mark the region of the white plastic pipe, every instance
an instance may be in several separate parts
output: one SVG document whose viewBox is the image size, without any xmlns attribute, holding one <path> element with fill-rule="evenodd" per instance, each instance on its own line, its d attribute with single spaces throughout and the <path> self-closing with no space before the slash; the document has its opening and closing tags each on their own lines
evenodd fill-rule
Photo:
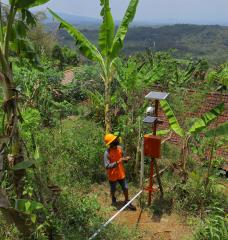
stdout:
<svg viewBox="0 0 228 240">
<path fill-rule="evenodd" d="M 94 233 L 89 239 L 90 240 L 94 239 L 101 231 L 104 228 L 116 218 L 117 216 L 118 215 L 129 205 L 144 191 L 142 190 L 139 192 L 126 204 L 114 215 L 105 223 L 102 225 L 101 225 L 100 229 L 96 230 L 98 231 Z"/>
</svg>

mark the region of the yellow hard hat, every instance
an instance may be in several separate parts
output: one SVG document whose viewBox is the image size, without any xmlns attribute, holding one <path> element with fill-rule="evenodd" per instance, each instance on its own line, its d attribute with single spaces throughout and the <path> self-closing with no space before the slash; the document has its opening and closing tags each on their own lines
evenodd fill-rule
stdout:
<svg viewBox="0 0 228 240">
<path fill-rule="evenodd" d="M 104 143 L 105 141 L 106 146 L 111 144 L 113 141 L 117 139 L 117 136 L 116 136 L 112 134 L 106 134 L 104 138 Z"/>
</svg>

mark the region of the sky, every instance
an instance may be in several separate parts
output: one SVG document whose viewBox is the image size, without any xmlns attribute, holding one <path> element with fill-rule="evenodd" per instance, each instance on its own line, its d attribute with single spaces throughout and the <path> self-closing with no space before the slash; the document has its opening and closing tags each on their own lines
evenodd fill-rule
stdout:
<svg viewBox="0 0 228 240">
<path fill-rule="evenodd" d="M 135 21 L 142 22 L 160 22 L 181 23 L 188 23 L 211 24 L 228 24 L 228 0 L 139 0 L 139 4 L 135 19 Z M 81 16 L 85 16 L 95 18 L 99 18 L 100 9 L 99 0 L 50 0 L 49 3 L 45 4 L 42 8 L 50 7 L 54 11 L 66 13 Z M 119 20 L 123 17 L 124 12 L 127 7 L 130 0 L 110 0 L 112 12 L 113 12 L 114 19 Z"/>
</svg>

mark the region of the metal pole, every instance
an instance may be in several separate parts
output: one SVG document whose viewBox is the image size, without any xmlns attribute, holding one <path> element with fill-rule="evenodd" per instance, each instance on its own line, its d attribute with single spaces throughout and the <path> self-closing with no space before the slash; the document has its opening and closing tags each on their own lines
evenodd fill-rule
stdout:
<svg viewBox="0 0 228 240">
<path fill-rule="evenodd" d="M 140 177 L 140 187 L 143 188 L 144 176 L 144 140 L 142 140 L 141 149 L 141 162 Z"/>
<path fill-rule="evenodd" d="M 155 100 L 155 117 L 158 117 L 158 110 L 159 104 L 159 100 Z M 154 123 L 153 134 L 154 135 L 156 135 L 157 125 L 157 119 Z"/>
<path fill-rule="evenodd" d="M 163 189 L 161 181 L 160 173 L 158 167 L 156 159 L 154 159 L 154 163 L 155 167 L 157 180 L 159 185 L 159 187 L 161 194 L 162 199 L 163 197 Z"/>
<path fill-rule="evenodd" d="M 160 193 L 161 191 L 161 195 L 163 198 L 163 189 L 160 176 L 158 167 L 156 159 L 154 159 L 154 163 L 156 172 L 157 173 L 156 177 L 159 185 Z M 158 110 L 159 104 L 159 100 L 155 100 L 155 116 L 158 117 Z M 152 134 L 156 135 L 157 125 L 157 120 L 154 124 L 154 133 Z"/>
<path fill-rule="evenodd" d="M 151 158 L 150 167 L 150 176 L 149 183 L 149 187 L 148 192 L 149 190 L 148 202 L 148 206 L 152 205 L 151 204 L 152 196 L 153 187 L 153 183 L 154 167 L 154 158 Z"/>
<path fill-rule="evenodd" d="M 155 159 L 153 158 L 151 158 L 150 171 L 149 189 L 148 204 L 149 207 L 151 204 L 152 197 L 153 185 L 153 179 L 154 169 L 154 165 Z M 159 100 L 155 100 L 155 117 L 159 116 L 158 115 L 158 112 Z M 152 130 L 153 131 L 153 135 L 156 135 L 157 125 L 157 119 L 154 123 Z"/>
</svg>

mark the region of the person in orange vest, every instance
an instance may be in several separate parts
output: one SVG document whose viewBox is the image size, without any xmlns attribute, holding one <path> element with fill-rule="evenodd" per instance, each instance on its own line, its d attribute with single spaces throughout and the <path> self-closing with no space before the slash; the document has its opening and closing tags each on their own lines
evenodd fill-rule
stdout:
<svg viewBox="0 0 228 240">
<path fill-rule="evenodd" d="M 126 180 L 125 170 L 124 167 L 123 162 L 128 162 L 130 158 L 131 157 L 124 157 L 123 150 L 119 143 L 119 137 L 112 134 L 106 134 L 104 138 L 105 143 L 108 148 L 106 150 L 104 154 L 104 165 L 107 171 L 107 173 L 110 185 L 110 189 L 112 201 L 112 205 L 116 207 L 116 196 L 115 198 L 116 187 L 117 183 L 119 183 L 122 189 L 125 199 L 125 204 L 129 201 L 128 190 L 128 186 Z M 128 208 L 132 210 L 136 210 L 136 207 L 131 204 L 129 204 Z"/>
</svg>

